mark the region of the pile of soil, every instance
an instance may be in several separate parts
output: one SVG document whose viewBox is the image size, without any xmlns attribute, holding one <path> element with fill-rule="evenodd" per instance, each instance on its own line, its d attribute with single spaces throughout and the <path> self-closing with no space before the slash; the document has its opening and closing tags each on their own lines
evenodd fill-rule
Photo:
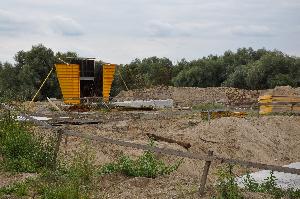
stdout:
<svg viewBox="0 0 300 199">
<path fill-rule="evenodd" d="M 198 104 L 211 102 L 220 103 L 231 106 L 250 106 L 256 104 L 259 96 L 267 94 L 276 95 L 300 95 L 300 88 L 293 88 L 289 86 L 285 86 L 277 87 L 273 89 L 265 90 L 249 90 L 227 87 L 211 87 L 205 88 L 189 87 L 185 87 L 160 86 L 146 89 L 139 89 L 127 91 L 123 91 L 113 99 L 117 101 L 134 100 L 166 99 L 173 99 L 175 106 L 180 106 L 180 107 L 197 105 Z"/>
<path fill-rule="evenodd" d="M 123 91 L 114 99 L 118 101 L 129 100 L 139 100 L 162 99 L 173 99 L 176 106 L 190 106 L 202 103 L 214 102 L 217 103 L 222 103 L 226 105 L 239 105 L 252 104 L 256 102 L 260 92 L 250 90 L 238 89 L 237 88 L 221 87 L 198 88 L 194 87 L 166 87 L 160 86 L 147 89 L 139 89 L 128 91 Z"/>
<path fill-rule="evenodd" d="M 291 86 L 281 86 L 277 87 L 273 88 L 275 89 L 270 89 L 263 92 L 261 93 L 265 95 L 284 96 L 300 96 L 300 87 L 296 88 L 292 88 Z"/>
</svg>

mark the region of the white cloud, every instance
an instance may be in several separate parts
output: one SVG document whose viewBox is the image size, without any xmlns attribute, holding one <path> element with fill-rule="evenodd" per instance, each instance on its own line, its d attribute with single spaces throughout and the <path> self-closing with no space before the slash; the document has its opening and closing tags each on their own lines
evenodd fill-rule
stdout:
<svg viewBox="0 0 300 199">
<path fill-rule="evenodd" d="M 5 10 L 1 10 L 0 8 L 0 34 L 10 36 L 14 36 L 19 33 L 21 33 L 25 31 L 28 32 L 32 32 L 32 29 L 33 31 L 35 25 L 34 23 L 30 23 L 17 15 L 14 13 Z"/>
<path fill-rule="evenodd" d="M 57 34 L 67 36 L 81 36 L 84 32 L 82 26 L 72 18 L 61 16 L 60 15 L 49 18 L 45 16 L 40 18 L 36 18 L 28 16 L 22 16 L 15 13 L 3 10 L 0 10 L 0 32 L 3 36 L 14 37 L 22 35 L 28 35 L 37 36 L 35 35 L 54 36 Z"/>
<path fill-rule="evenodd" d="M 168 37 L 173 35 L 174 33 L 174 26 L 169 23 L 158 21 L 150 21 L 147 25 L 146 30 L 150 36 L 157 37 Z"/>
<path fill-rule="evenodd" d="M 98 57 L 110 62 L 121 63 L 129 63 L 134 57 L 159 56 L 165 56 L 175 60 L 183 58 L 191 59 L 212 54 L 221 53 L 228 49 L 234 50 L 239 47 L 246 47 L 274 49 L 275 48 L 296 55 L 300 55 L 300 38 L 299 31 L 300 7 L 299 0 L 209 0 L 103 0 L 16 0 L 2 1 L 0 4 L 0 49 L 0 61 L 7 60 L 12 60 L 13 56 L 17 51 L 30 49 L 32 45 L 42 43 L 56 51 L 76 50 L 83 56 Z"/>
<path fill-rule="evenodd" d="M 241 36 L 245 36 L 264 37 L 272 36 L 272 32 L 270 28 L 266 26 L 260 25 L 237 25 L 239 26 L 234 26 L 227 29 L 229 32 L 235 35 Z"/>
<path fill-rule="evenodd" d="M 81 25 L 73 19 L 71 18 L 60 16 L 55 16 L 50 22 L 50 24 L 49 24 L 52 30 L 53 31 L 60 34 L 67 36 L 78 36 L 83 34 L 83 29 Z"/>
</svg>

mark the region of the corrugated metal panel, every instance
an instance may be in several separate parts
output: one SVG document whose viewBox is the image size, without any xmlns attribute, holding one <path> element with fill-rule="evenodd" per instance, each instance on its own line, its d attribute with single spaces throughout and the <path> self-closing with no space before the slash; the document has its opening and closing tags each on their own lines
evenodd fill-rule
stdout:
<svg viewBox="0 0 300 199">
<path fill-rule="evenodd" d="M 103 101 L 109 101 L 110 92 L 112 83 L 114 78 L 115 70 L 115 64 L 106 64 L 104 65 L 103 66 Z"/>
<path fill-rule="evenodd" d="M 79 104 L 80 102 L 80 74 L 79 65 L 77 64 L 68 64 L 70 65 L 64 64 L 55 64 L 57 76 L 59 81 L 60 87 L 63 95 L 64 101 L 67 104 Z M 71 98 L 77 98 L 75 99 L 69 99 Z"/>
</svg>

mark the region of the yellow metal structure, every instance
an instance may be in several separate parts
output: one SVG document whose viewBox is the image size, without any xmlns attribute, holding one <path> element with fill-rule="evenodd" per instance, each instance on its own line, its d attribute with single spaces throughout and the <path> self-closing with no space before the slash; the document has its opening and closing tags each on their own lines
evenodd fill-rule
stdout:
<svg viewBox="0 0 300 199">
<path fill-rule="evenodd" d="M 278 96 L 266 95 L 264 96 L 260 96 L 258 100 L 258 101 L 260 105 L 260 114 L 267 114 L 277 112 L 292 112 L 296 113 L 300 112 L 300 96 Z"/>
<path fill-rule="evenodd" d="M 78 64 L 55 64 L 57 76 L 59 81 L 60 87 L 63 95 L 64 101 L 67 104 L 79 104 L 80 102 L 80 68 Z"/>
<path fill-rule="evenodd" d="M 103 101 L 108 102 L 109 100 L 110 92 L 112 83 L 114 78 L 115 70 L 115 64 L 104 64 L 103 67 Z"/>
</svg>

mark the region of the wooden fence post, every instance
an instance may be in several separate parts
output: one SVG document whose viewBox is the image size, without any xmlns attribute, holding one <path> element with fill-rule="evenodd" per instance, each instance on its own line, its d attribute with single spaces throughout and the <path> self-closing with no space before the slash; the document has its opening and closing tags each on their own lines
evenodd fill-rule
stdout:
<svg viewBox="0 0 300 199">
<path fill-rule="evenodd" d="M 67 155 L 67 151 L 68 147 L 67 148 L 68 142 L 68 137 L 70 136 L 66 135 L 65 138 L 64 146 L 65 144 L 64 148 L 65 148 L 64 152 L 66 156 Z"/>
<path fill-rule="evenodd" d="M 62 129 L 59 129 L 57 132 L 57 140 L 54 150 L 54 155 L 53 164 L 53 168 L 56 168 L 57 164 L 56 166 L 57 162 L 57 158 L 59 150 L 60 145 L 62 138 L 63 133 Z"/>
<path fill-rule="evenodd" d="M 211 166 L 211 161 L 206 161 L 205 164 L 203 171 L 203 172 L 200 183 L 199 192 L 198 191 L 199 196 L 202 196 L 204 194 L 205 188 L 207 177 L 209 170 L 210 164 Z M 208 157 L 211 156 L 213 156 L 213 151 L 210 151 L 209 149 L 208 153 Z"/>
<path fill-rule="evenodd" d="M 211 114 L 209 110 L 208 111 L 208 121 L 210 125 Z"/>
</svg>

